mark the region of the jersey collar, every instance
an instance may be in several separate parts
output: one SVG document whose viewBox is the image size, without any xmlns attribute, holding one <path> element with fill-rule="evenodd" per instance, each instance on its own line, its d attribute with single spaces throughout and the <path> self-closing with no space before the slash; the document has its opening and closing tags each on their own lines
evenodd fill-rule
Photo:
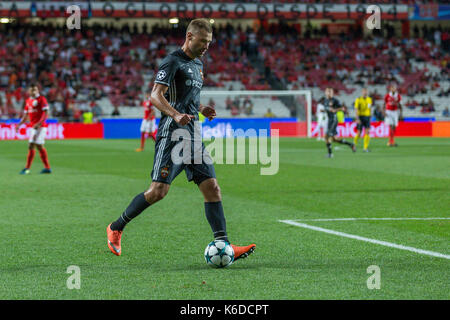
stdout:
<svg viewBox="0 0 450 320">
<path fill-rule="evenodd" d="M 185 59 L 190 60 L 194 60 L 197 58 L 192 58 L 187 55 L 183 50 L 182 48 L 179 48 L 180 53 Z"/>
</svg>

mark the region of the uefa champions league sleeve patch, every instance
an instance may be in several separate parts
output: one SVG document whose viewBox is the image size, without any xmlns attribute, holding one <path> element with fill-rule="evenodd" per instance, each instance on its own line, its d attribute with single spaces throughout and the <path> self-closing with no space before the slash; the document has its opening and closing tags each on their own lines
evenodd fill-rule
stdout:
<svg viewBox="0 0 450 320">
<path fill-rule="evenodd" d="M 164 70 L 160 70 L 157 74 L 156 78 L 158 79 L 156 80 L 163 80 L 166 76 L 167 75 L 165 71 Z"/>
</svg>

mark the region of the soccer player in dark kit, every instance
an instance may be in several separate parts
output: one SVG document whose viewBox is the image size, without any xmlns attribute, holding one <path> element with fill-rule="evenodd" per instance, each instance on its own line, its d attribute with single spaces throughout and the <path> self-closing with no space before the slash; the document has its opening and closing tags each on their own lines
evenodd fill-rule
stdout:
<svg viewBox="0 0 450 320">
<path fill-rule="evenodd" d="M 194 133 L 198 123 L 198 112 L 202 113 L 205 117 L 211 120 L 217 115 L 213 107 L 200 105 L 200 93 L 203 83 L 203 65 L 200 59 L 206 52 L 212 40 L 212 26 L 206 19 L 196 19 L 191 21 L 187 28 L 185 41 L 182 47 L 165 57 L 159 66 L 151 96 L 151 102 L 162 114 L 157 135 L 153 168 L 151 175 L 152 182 L 148 190 L 137 195 L 117 220 L 108 225 L 107 230 L 108 246 L 112 253 L 118 256 L 122 254 L 121 245 L 121 239 L 124 227 L 128 223 L 151 205 L 161 200 L 167 195 L 171 182 L 185 169 L 188 181 L 194 181 L 203 195 L 206 217 L 211 227 L 215 240 L 223 240 L 228 241 L 220 188 L 217 181 L 212 160 L 201 141 L 199 150 L 194 150 L 199 138 Z M 185 129 L 192 138 L 188 142 L 192 148 L 190 163 L 173 161 L 172 156 L 172 151 L 179 141 L 171 141 L 172 133 L 178 129 Z M 254 251 L 255 243 L 247 246 L 233 246 L 235 260 L 246 257 Z M 193 161 L 200 151 L 201 161 Z"/>
<path fill-rule="evenodd" d="M 348 142 L 341 138 L 337 138 L 337 127 L 338 121 L 336 113 L 339 111 L 344 111 L 344 107 L 342 107 L 340 102 L 334 97 L 334 88 L 326 88 L 325 93 L 325 99 L 323 103 L 326 112 L 328 116 L 328 124 L 327 131 L 325 139 L 328 152 L 327 157 L 332 158 L 333 156 L 331 144 L 332 142 L 336 142 L 340 144 L 344 144 L 349 146 L 354 153 L 356 151 L 356 147 L 354 143 Z"/>
</svg>

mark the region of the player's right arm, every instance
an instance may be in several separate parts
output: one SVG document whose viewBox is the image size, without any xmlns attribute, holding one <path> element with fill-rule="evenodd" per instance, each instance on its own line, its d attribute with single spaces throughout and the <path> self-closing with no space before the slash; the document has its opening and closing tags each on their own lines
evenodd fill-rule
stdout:
<svg viewBox="0 0 450 320">
<path fill-rule="evenodd" d="M 343 106 L 342 105 L 338 100 L 334 100 L 336 101 L 336 107 L 330 107 L 330 111 L 334 113 L 336 113 L 340 111 L 346 112 L 345 111 L 345 107 Z"/>
<path fill-rule="evenodd" d="M 172 55 L 169 55 L 164 58 L 159 67 L 151 94 L 150 100 L 152 104 L 162 112 L 175 120 L 175 122 L 182 126 L 187 124 L 196 117 L 193 115 L 183 114 L 179 112 L 173 107 L 172 107 L 164 96 L 173 81 L 178 70 L 178 63 Z"/>
<path fill-rule="evenodd" d="M 176 109 L 172 107 L 164 96 L 168 89 L 168 86 L 159 83 L 155 83 L 152 90 L 151 96 L 151 100 L 152 104 L 162 112 L 167 115 L 174 119 L 179 125 L 183 126 L 189 123 L 196 116 L 185 114 L 179 113 Z"/>
<path fill-rule="evenodd" d="M 354 103 L 356 117 L 355 117 L 357 125 L 358 124 L 360 124 L 359 111 L 359 100 L 358 97 L 355 101 L 355 105 Z"/>
<path fill-rule="evenodd" d="M 23 115 L 20 121 L 15 128 L 15 131 L 18 132 L 20 128 L 23 124 L 27 122 L 28 116 L 27 107 L 25 106 Z"/>
<path fill-rule="evenodd" d="M 388 96 L 388 94 L 386 94 L 384 101 L 382 113 L 383 113 L 383 117 L 386 117 L 386 107 Z"/>
</svg>

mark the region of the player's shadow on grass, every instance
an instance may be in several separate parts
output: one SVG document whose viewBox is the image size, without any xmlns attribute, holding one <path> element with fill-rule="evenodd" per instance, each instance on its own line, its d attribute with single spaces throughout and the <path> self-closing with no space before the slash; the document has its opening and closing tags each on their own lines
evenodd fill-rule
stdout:
<svg viewBox="0 0 450 320">
<path fill-rule="evenodd" d="M 207 265 L 204 260 L 200 260 L 197 262 L 191 262 L 184 264 L 179 263 L 171 265 L 164 263 L 160 261 L 153 260 L 148 262 L 127 262 L 127 264 L 136 268 L 147 270 L 151 270 L 153 272 L 180 272 L 193 271 L 193 272 L 209 270 L 221 270 L 221 268 L 213 268 Z M 267 263 L 263 263 L 263 261 L 256 261 L 258 260 L 251 261 L 250 258 L 246 261 L 242 260 L 242 261 L 235 262 L 230 266 L 223 269 L 227 270 L 231 269 L 250 270 L 255 270 L 268 267 Z M 295 268 L 295 264 L 292 264 L 291 268 Z M 278 264 L 274 264 L 272 267 L 276 266 Z"/>
<path fill-rule="evenodd" d="M 293 261 L 281 263 L 264 260 L 251 259 L 249 256 L 248 260 L 236 261 L 232 265 L 225 268 L 213 268 L 208 266 L 204 261 L 200 261 L 197 263 L 170 265 L 160 265 L 156 263 L 146 263 L 140 264 L 140 267 L 147 270 L 151 270 L 155 272 L 182 272 L 217 271 L 247 270 L 258 271 L 262 271 L 266 269 L 298 270 L 301 266 L 316 270 L 318 266 L 321 265 L 319 261 L 312 261 L 308 262 L 302 261 Z"/>
</svg>

